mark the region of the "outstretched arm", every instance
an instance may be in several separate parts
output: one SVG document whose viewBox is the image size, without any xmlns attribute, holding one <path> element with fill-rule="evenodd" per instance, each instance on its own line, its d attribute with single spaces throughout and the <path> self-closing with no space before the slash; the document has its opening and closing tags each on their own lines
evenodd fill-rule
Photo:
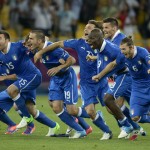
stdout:
<svg viewBox="0 0 150 150">
<path fill-rule="evenodd" d="M 75 64 L 76 60 L 75 61 L 74 57 L 70 56 L 71 57 L 67 57 L 69 58 L 65 61 L 60 61 L 63 63 L 57 67 L 55 67 L 51 69 L 49 69 L 47 73 L 49 77 L 50 76 L 53 76 L 57 74 L 61 69 L 66 69 L 72 65 Z"/>
<path fill-rule="evenodd" d="M 93 80 L 97 82 L 103 77 L 114 69 L 116 66 L 117 64 L 115 59 L 114 61 L 108 64 L 105 68 L 106 69 L 104 69 L 98 74 L 92 77 L 92 81 Z"/>
<path fill-rule="evenodd" d="M 63 41 L 60 41 L 56 42 L 46 47 L 38 52 L 34 55 L 34 60 L 35 64 L 39 59 L 41 59 L 43 54 L 49 51 L 55 50 L 57 48 L 63 48 L 64 46 Z"/>
<path fill-rule="evenodd" d="M 0 81 L 9 80 L 17 80 L 17 78 L 16 74 L 11 74 L 13 75 L 8 75 L 0 76 Z"/>
</svg>

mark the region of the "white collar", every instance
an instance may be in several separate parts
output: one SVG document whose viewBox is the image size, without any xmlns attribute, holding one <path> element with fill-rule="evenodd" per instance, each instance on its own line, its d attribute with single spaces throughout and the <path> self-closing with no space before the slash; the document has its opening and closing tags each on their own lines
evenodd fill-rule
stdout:
<svg viewBox="0 0 150 150">
<path fill-rule="evenodd" d="M 120 30 L 117 30 L 111 40 L 111 43 L 120 32 L 121 34 Z"/>
<path fill-rule="evenodd" d="M 106 41 L 104 40 L 100 49 L 99 52 L 102 52 L 104 49 L 106 45 Z"/>
<path fill-rule="evenodd" d="M 46 40 L 44 44 L 43 49 L 46 47 L 47 47 L 48 41 Z"/>
<path fill-rule="evenodd" d="M 135 45 L 134 48 L 134 54 L 132 58 L 134 58 L 137 54 L 137 49 Z"/>
</svg>

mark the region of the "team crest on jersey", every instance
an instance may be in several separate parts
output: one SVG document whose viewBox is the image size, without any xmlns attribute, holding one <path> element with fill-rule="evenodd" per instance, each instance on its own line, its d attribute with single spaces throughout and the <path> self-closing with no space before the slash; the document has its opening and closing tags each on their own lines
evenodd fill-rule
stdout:
<svg viewBox="0 0 150 150">
<path fill-rule="evenodd" d="M 97 49 L 94 49 L 94 53 L 98 54 L 97 53 Z"/>
<path fill-rule="evenodd" d="M 130 111 L 131 115 L 134 115 L 134 110 L 132 108 Z"/>
<path fill-rule="evenodd" d="M 15 55 L 11 56 L 14 58 L 12 59 L 16 61 L 17 60 L 17 56 Z"/>
<path fill-rule="evenodd" d="M 108 57 L 106 56 L 104 56 L 104 60 L 107 61 L 108 61 Z"/>
<path fill-rule="evenodd" d="M 46 60 L 48 61 L 49 60 L 49 56 L 46 56 Z"/>
<path fill-rule="evenodd" d="M 9 69 L 6 69 L 6 73 L 9 74 L 10 73 Z"/>
<path fill-rule="evenodd" d="M 139 60 L 138 63 L 140 65 L 143 63 Z"/>
</svg>

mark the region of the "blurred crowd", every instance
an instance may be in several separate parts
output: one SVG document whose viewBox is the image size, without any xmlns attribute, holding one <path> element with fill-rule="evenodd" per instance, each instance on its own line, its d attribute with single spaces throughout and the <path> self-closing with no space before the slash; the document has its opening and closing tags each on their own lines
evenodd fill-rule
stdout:
<svg viewBox="0 0 150 150">
<path fill-rule="evenodd" d="M 63 35 L 72 38 L 76 38 L 76 35 L 79 23 L 87 23 L 91 19 L 103 19 L 107 17 L 117 17 L 120 23 L 120 27 L 125 34 L 128 35 L 134 34 L 135 30 L 139 32 L 142 38 L 146 39 L 150 38 L 150 0 L 0 0 L 0 29 L 6 29 L 4 30 L 13 29 L 16 34 L 18 39 L 23 38 L 23 29 L 41 29 L 48 36 L 53 36 L 56 42 L 59 38 L 59 37 Z"/>
</svg>

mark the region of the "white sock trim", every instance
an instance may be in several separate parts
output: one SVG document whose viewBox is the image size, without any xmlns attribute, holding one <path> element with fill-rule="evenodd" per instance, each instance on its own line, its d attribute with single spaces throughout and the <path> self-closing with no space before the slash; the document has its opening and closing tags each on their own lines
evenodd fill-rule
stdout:
<svg viewBox="0 0 150 150">
<path fill-rule="evenodd" d="M 121 108 L 122 113 L 125 109 L 126 107 L 125 103 Z"/>
<path fill-rule="evenodd" d="M 77 107 L 79 108 L 78 115 L 76 115 L 80 117 L 82 113 L 82 108 L 81 107 Z"/>
<path fill-rule="evenodd" d="M 16 97 L 12 99 L 14 101 L 18 100 L 20 97 L 20 92 Z"/>
<path fill-rule="evenodd" d="M 60 113 L 59 113 L 55 115 L 59 116 L 66 110 L 63 109 Z"/>
<path fill-rule="evenodd" d="M 37 119 L 40 113 L 40 111 L 38 109 L 37 112 L 34 118 L 36 119 L 36 117 Z"/>
<path fill-rule="evenodd" d="M 98 119 L 99 118 L 99 114 L 97 113 L 96 112 L 96 116 L 94 120 L 94 121 Z"/>
</svg>

